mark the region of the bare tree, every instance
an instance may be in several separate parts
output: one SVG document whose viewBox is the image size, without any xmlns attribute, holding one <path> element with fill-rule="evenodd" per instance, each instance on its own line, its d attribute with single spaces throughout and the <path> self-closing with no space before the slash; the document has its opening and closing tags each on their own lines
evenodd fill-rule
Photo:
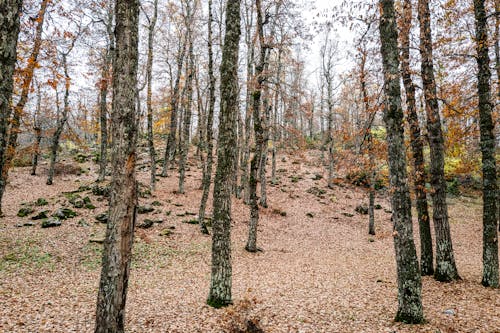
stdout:
<svg viewBox="0 0 500 333">
<path fill-rule="evenodd" d="M 411 212 L 411 203 L 406 170 L 407 165 L 405 152 L 403 126 L 403 112 L 401 104 L 399 58 L 397 40 L 398 36 L 394 6 L 394 0 L 380 0 L 381 15 L 379 27 L 381 43 L 381 51 L 383 62 L 385 101 L 384 119 L 386 123 L 391 193 L 392 215 L 394 230 L 394 242 L 396 255 L 398 290 L 398 309 L 395 320 L 407 323 L 422 323 L 424 319 L 421 298 L 421 279 L 413 236 Z"/>
<path fill-rule="evenodd" d="M 221 98 L 218 143 L 218 161 L 214 184 L 212 252 L 212 264 L 210 289 L 207 304 L 214 307 L 222 307 L 232 303 L 232 281 L 231 248 L 230 230 L 231 226 L 231 201 L 232 177 L 231 173 L 234 169 L 235 161 L 236 132 L 235 125 L 239 110 L 238 103 L 238 58 L 240 33 L 240 0 L 227 1 L 226 8 L 226 30 L 224 39 L 222 59 L 220 69 L 220 94 Z"/>
<path fill-rule="evenodd" d="M 113 59 L 113 101 L 111 119 L 111 155 L 112 175 L 107 228 L 103 251 L 102 266 L 97 303 L 95 333 L 113 332 L 124 333 L 124 319 L 126 299 L 130 269 L 133 235 L 136 218 L 137 192 L 137 185 L 135 173 L 136 159 L 137 124 L 136 96 L 137 92 L 138 42 L 139 1 L 135 0 L 116 0 L 115 9 L 116 25 L 115 29 L 116 49 Z"/>
</svg>

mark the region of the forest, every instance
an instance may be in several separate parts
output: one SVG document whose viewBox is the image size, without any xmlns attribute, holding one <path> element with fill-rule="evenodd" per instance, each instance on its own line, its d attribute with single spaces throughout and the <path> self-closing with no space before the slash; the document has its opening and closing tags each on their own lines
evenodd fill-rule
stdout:
<svg viewBox="0 0 500 333">
<path fill-rule="evenodd" d="M 0 332 L 216 332 L 239 333 L 288 332 L 471 332 L 500 333 L 500 303 L 498 244 L 500 229 L 499 177 L 500 173 L 500 0 L 334 0 L 0 0 Z"/>
</svg>

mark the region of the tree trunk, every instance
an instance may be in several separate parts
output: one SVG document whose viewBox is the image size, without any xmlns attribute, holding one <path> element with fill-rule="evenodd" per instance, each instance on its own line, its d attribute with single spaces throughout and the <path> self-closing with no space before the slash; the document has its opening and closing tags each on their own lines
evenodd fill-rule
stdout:
<svg viewBox="0 0 500 333">
<path fill-rule="evenodd" d="M 209 234 L 205 220 L 205 213 L 210 187 L 213 164 L 213 122 L 215 103 L 215 89 L 216 79 L 214 73 L 214 67 L 212 41 L 212 24 L 213 20 L 212 5 L 212 0 L 208 0 L 208 5 L 208 62 L 209 92 L 209 99 L 206 129 L 206 145 L 207 153 L 206 162 L 203 169 L 203 178 L 202 183 L 203 189 L 198 218 L 199 216 L 200 229 L 203 234 Z"/>
<path fill-rule="evenodd" d="M 401 27 L 401 67 L 404 87 L 406 94 L 407 113 L 408 113 L 407 119 L 410 126 L 410 140 L 413 157 L 414 177 L 414 188 L 416 199 L 416 206 L 418 218 L 421 248 L 421 262 L 420 266 L 422 275 L 430 275 L 434 274 L 432 240 L 425 183 L 426 179 L 425 164 L 423 152 L 423 143 L 420 131 L 420 127 L 417 114 L 415 94 L 415 86 L 411 77 L 410 58 L 410 33 L 412 18 L 412 5 L 411 0 L 405 0 L 403 7 L 403 21 Z"/>
<path fill-rule="evenodd" d="M 112 27 L 113 23 L 114 12 L 112 8 L 108 8 L 108 15 L 106 25 L 108 36 L 108 42 L 109 44 L 107 48 L 101 76 L 99 104 L 100 120 L 100 148 L 98 182 L 104 181 L 106 174 L 106 170 L 108 159 L 107 153 L 108 145 L 108 115 L 107 98 L 110 79 L 110 68 L 112 63 L 114 46 L 114 39 Z"/>
<path fill-rule="evenodd" d="M 245 249 L 250 252 L 255 252 L 258 250 L 257 245 L 257 227 L 259 216 L 259 211 L 257 193 L 258 171 L 261 164 L 264 139 L 264 133 L 260 111 L 261 105 L 261 98 L 263 87 L 266 77 L 264 73 L 266 56 L 266 46 L 264 45 L 263 22 L 261 4 L 260 0 L 256 0 L 257 20 L 257 33 L 260 47 L 259 54 L 259 61 L 255 68 L 255 85 L 252 94 L 252 109 L 254 125 L 255 145 L 255 150 L 251 161 L 249 185 L 250 199 L 250 212 L 249 235 Z"/>
<path fill-rule="evenodd" d="M 221 98 L 218 145 L 218 161 L 214 184 L 213 213 L 212 258 L 211 281 L 207 304 L 214 307 L 223 307 L 232 303 L 231 287 L 232 283 L 231 248 L 230 230 L 231 226 L 231 197 L 232 177 L 231 173 L 234 169 L 235 162 L 236 130 L 235 126 L 239 110 L 238 101 L 239 90 L 238 83 L 238 59 L 240 32 L 240 0 L 227 1 L 226 10 L 226 30 L 224 40 L 220 70 L 220 94 Z"/>
<path fill-rule="evenodd" d="M 246 90 L 246 94 L 244 135 L 242 161 L 240 164 L 241 172 L 241 185 L 243 192 L 243 200 L 245 204 L 250 204 L 249 163 L 250 157 L 251 135 L 252 131 L 251 127 L 252 115 L 251 109 L 252 101 L 251 90 L 252 92 L 252 84 L 251 79 L 254 75 L 253 70 L 253 66 L 255 54 L 254 44 L 252 43 L 251 30 L 253 23 L 253 0 L 252 2 L 252 6 L 246 6 L 245 15 L 246 20 L 245 33 L 245 41 L 247 48 Z"/>
<path fill-rule="evenodd" d="M 474 0 L 474 5 L 476 32 L 476 41 L 478 72 L 478 85 L 480 128 L 480 137 L 482 157 L 483 185 L 483 271 L 482 284 L 487 287 L 499 287 L 499 279 L 498 244 L 497 225 L 497 216 L 498 192 L 496 172 L 495 149 L 495 139 L 493 134 L 494 124 L 492 118 L 492 110 L 490 84 L 491 74 L 489 64 L 487 22 L 484 0 Z"/>
<path fill-rule="evenodd" d="M 62 62 L 64 70 L 65 80 L 65 91 L 63 101 L 64 104 L 62 113 L 60 115 L 58 111 L 57 126 L 52 139 L 51 152 L 51 157 L 47 181 L 46 184 L 51 186 L 53 183 L 54 170 L 57 157 L 57 152 L 59 147 L 60 137 L 64 129 L 64 127 L 67 121 L 70 107 L 69 104 L 69 92 L 71 79 L 70 79 L 67 66 L 67 55 L 70 53 L 68 52 L 62 54 Z M 56 89 L 56 104 L 59 111 L 58 93 Z"/>
<path fill-rule="evenodd" d="M 48 0 L 43 0 L 38 13 L 35 37 L 32 53 L 28 59 L 26 68 L 23 71 L 23 78 L 21 94 L 18 102 L 12 109 L 10 104 L 13 86 L 13 76 L 17 55 L 16 50 L 19 31 L 19 18 L 22 2 L 17 0 L 6 0 L 0 6 L 0 38 L 0 66 L 1 71 L 0 82 L 0 86 L 2 93 L 0 104 L 0 213 L 0 217 L 2 213 L 1 205 L 5 188 L 7 184 L 8 172 L 16 149 L 21 117 L 24 107 L 28 101 L 28 97 L 34 70 L 36 66 L 42 40 L 43 24 L 48 3 Z"/>
<path fill-rule="evenodd" d="M 158 4 L 158 0 L 154 0 L 153 5 L 153 15 L 149 23 L 148 32 L 148 48 L 146 69 L 147 91 L 147 96 L 146 100 L 147 108 L 147 137 L 150 159 L 150 187 L 151 191 L 155 191 L 156 181 L 156 156 L 154 144 L 153 121 L 152 96 L 152 69 L 153 65 L 154 31 L 157 22 Z"/>
<path fill-rule="evenodd" d="M 42 137 L 42 130 L 40 122 L 41 104 L 41 92 L 39 84 L 37 84 L 37 100 L 36 109 L 33 121 L 33 127 L 35 139 L 33 150 L 32 164 L 31 175 L 36 175 L 37 165 L 38 167 L 38 161 L 40 153 L 40 145 Z"/>
<path fill-rule="evenodd" d="M 138 0 L 116 0 L 115 10 L 116 20 L 115 34 L 116 46 L 113 63 L 113 101 L 111 119 L 111 155 L 112 175 L 107 228 L 103 252 L 102 266 L 97 303 L 95 333 L 102 333 L 113 332 L 118 333 L 124 332 L 124 325 L 125 307 L 131 260 L 134 227 L 136 219 L 137 191 L 137 184 L 135 175 L 137 130 L 137 111 L 135 106 L 137 90 L 138 38 L 139 4 Z"/>
<path fill-rule="evenodd" d="M 177 116 L 179 95 L 180 81 L 186 49 L 187 39 L 185 39 L 183 43 L 179 47 L 177 59 L 177 70 L 175 82 L 173 91 L 171 92 L 170 107 L 171 112 L 170 117 L 170 128 L 167 140 L 164 156 L 162 172 L 162 177 L 167 177 L 168 173 L 167 170 L 168 170 L 170 161 L 174 158 L 176 140 L 177 124 Z"/>
<path fill-rule="evenodd" d="M 430 164 L 433 210 L 433 216 L 436 238 L 436 267 L 434 275 L 435 279 L 439 281 L 447 282 L 460 279 L 455 262 L 448 218 L 448 212 L 446 198 L 446 193 L 447 187 L 444 175 L 444 140 L 441 125 L 433 66 L 432 43 L 430 17 L 429 5 L 428 0 L 419 0 L 418 5 L 418 14 L 420 25 L 420 52 L 422 60 L 421 65 L 423 88 L 425 98 L 427 121 L 427 128 L 430 151 Z"/>
<path fill-rule="evenodd" d="M 394 231 L 393 233 L 396 257 L 398 286 L 398 310 L 395 320 L 407 323 L 422 323 L 424 320 L 421 299 L 421 279 L 413 236 L 411 213 L 411 202 L 407 180 L 407 174 L 406 169 L 407 165 L 405 152 L 403 126 L 403 111 L 401 106 L 399 62 L 398 55 L 396 19 L 393 0 L 380 0 L 381 16 L 379 25 L 381 42 L 381 52 L 383 61 L 385 101 L 384 120 L 386 124 L 387 132 L 388 153 L 390 177 L 392 213 Z"/>
<path fill-rule="evenodd" d="M 193 92 L 194 59 L 193 46 L 193 38 L 190 25 L 193 18 L 192 13 L 195 9 L 190 7 L 190 2 L 187 0 L 187 10 L 186 19 L 187 37 L 189 41 L 188 58 L 188 64 L 186 70 L 186 76 L 187 78 L 185 84 L 187 99 L 184 110 L 183 128 L 182 135 L 182 141 L 179 145 L 180 149 L 179 176 L 179 193 L 185 193 L 184 188 L 186 165 L 190 141 L 190 132 L 192 109 L 191 111 Z"/>
</svg>

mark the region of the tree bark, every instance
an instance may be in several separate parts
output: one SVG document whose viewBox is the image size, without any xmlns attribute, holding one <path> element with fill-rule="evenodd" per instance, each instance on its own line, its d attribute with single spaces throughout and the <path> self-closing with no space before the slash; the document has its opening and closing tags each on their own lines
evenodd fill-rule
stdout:
<svg viewBox="0 0 500 333">
<path fill-rule="evenodd" d="M 404 88 L 405 88 L 407 109 L 407 119 L 410 126 L 410 138 L 413 157 L 414 179 L 414 188 L 416 199 L 416 206 L 418 217 L 419 229 L 421 248 L 421 262 L 420 266 L 422 275 L 434 275 L 432 240 L 425 183 L 426 181 L 425 162 L 423 152 L 423 145 L 417 113 L 415 94 L 415 86 L 411 77 L 410 58 L 410 33 L 412 18 L 412 5 L 411 0 L 405 0 L 403 6 L 403 19 L 400 36 L 401 44 L 401 65 Z"/>
<path fill-rule="evenodd" d="M 240 0 L 232 0 L 227 2 L 226 9 L 226 30 L 224 40 L 220 70 L 220 94 L 221 98 L 218 143 L 218 161 L 214 183 L 213 216 L 212 255 L 211 284 L 207 304 L 214 307 L 223 307 L 232 303 L 231 289 L 232 283 L 231 248 L 230 230 L 231 226 L 231 199 L 232 177 L 231 173 L 234 169 L 235 162 L 236 130 L 235 126 L 238 112 L 239 112 L 238 99 L 239 90 L 237 73 L 240 32 Z"/>
<path fill-rule="evenodd" d="M 251 161 L 250 170 L 249 186 L 250 198 L 250 212 L 249 235 L 245 249 L 250 252 L 255 252 L 258 250 L 257 245 L 257 226 L 259 218 L 259 211 L 257 193 L 258 171 L 261 164 L 264 139 L 264 133 L 260 111 L 261 105 L 261 99 L 263 84 L 266 79 L 264 72 L 266 56 L 266 46 L 264 45 L 263 22 L 261 4 L 261 0 L 256 0 L 257 20 L 257 34 L 260 48 L 259 53 L 259 61 L 255 68 L 255 85 L 252 92 L 252 109 L 254 125 L 255 145 L 255 150 Z"/>
<path fill-rule="evenodd" d="M 110 80 L 110 69 L 113 57 L 114 43 L 114 39 L 112 27 L 113 23 L 114 12 L 110 5 L 108 11 L 108 15 L 106 24 L 106 28 L 108 36 L 108 43 L 101 75 L 99 105 L 100 135 L 100 148 L 98 182 L 104 181 L 106 174 L 106 170 L 108 159 L 107 153 L 108 147 L 108 113 L 107 98 Z"/>
<path fill-rule="evenodd" d="M 495 138 L 493 134 L 494 125 L 492 117 L 491 91 L 490 84 L 491 75 L 489 64 L 487 22 L 485 6 L 485 0 L 474 0 L 474 6 L 476 33 L 476 42 L 478 73 L 478 81 L 477 85 L 479 100 L 480 134 L 480 143 L 482 155 L 483 191 L 483 271 L 482 284 L 487 287 L 499 287 L 499 272 L 498 251 L 497 218 L 498 190 L 496 172 L 495 147 Z"/>
<path fill-rule="evenodd" d="M 203 170 L 202 187 L 203 185 L 202 196 L 199 211 L 199 216 L 200 229 L 203 234 L 208 234 L 208 229 L 205 220 L 206 203 L 207 203 L 210 187 L 213 164 L 213 121 L 215 105 L 215 89 L 216 79 L 214 73 L 213 48 L 212 47 L 212 24 L 213 20 L 212 5 L 212 0 L 208 0 L 208 40 L 207 44 L 208 50 L 208 62 L 209 92 L 208 111 L 206 129 L 206 143 L 207 155 L 205 164 Z"/>
<path fill-rule="evenodd" d="M 61 113 L 59 113 L 59 104 L 58 93 L 56 89 L 56 103 L 58 111 L 57 126 L 52 139 L 51 150 L 51 158 L 49 167 L 48 176 L 46 183 L 48 185 L 53 185 L 53 180 L 55 165 L 57 157 L 57 153 L 59 146 L 60 138 L 67 120 L 70 109 L 69 102 L 69 96 L 70 86 L 71 80 L 69 76 L 67 64 L 67 57 L 73 46 L 71 48 L 68 52 L 62 54 L 62 63 L 64 71 L 65 81 L 65 91 L 63 101 L 63 109 Z M 74 40 L 73 43 L 74 46 Z"/>
<path fill-rule="evenodd" d="M 170 117 L 170 126 L 164 156 L 162 172 L 162 177 L 167 177 L 168 173 L 169 163 L 173 160 L 175 151 L 176 140 L 177 124 L 177 116 L 179 96 L 180 80 L 182 73 L 183 64 L 186 50 L 187 42 L 186 38 L 183 43 L 179 45 L 177 60 L 177 70 L 175 82 L 174 87 L 172 92 L 171 90 L 170 107 L 171 112 Z"/>
<path fill-rule="evenodd" d="M 0 85 L 2 95 L 0 103 L 0 210 L 0 217 L 2 213 L 1 205 L 5 188 L 7 184 L 8 172 L 13 158 L 15 154 L 22 112 L 27 102 L 34 70 L 36 66 L 42 40 L 43 24 L 48 3 L 48 0 L 43 0 L 40 7 L 36 21 L 37 23 L 34 42 L 32 51 L 28 59 L 26 68 L 23 71 L 23 79 L 20 99 L 14 107 L 11 107 L 11 101 L 13 85 L 13 76 L 17 55 L 16 51 L 17 45 L 17 39 L 19 32 L 19 17 L 22 5 L 22 2 L 17 0 L 9 0 L 3 2 L 0 6 L 0 26 L 1 30 L 0 49 L 1 70 Z"/>
<path fill-rule="evenodd" d="M 37 84 L 37 100 L 35 114 L 33 120 L 33 128 L 35 139 L 33 150 L 32 164 L 31 175 L 36 175 L 37 165 L 38 167 L 38 161 L 40 153 L 40 145 L 42 137 L 42 130 L 40 121 L 41 105 L 41 92 L 39 84 Z"/>
<path fill-rule="evenodd" d="M 424 319 L 421 300 L 421 279 L 413 236 L 411 213 L 411 200 L 407 183 L 406 160 L 403 127 L 403 111 L 401 106 L 400 81 L 396 20 L 393 0 L 380 0 L 381 16 L 379 25 L 381 42 L 381 51 L 383 62 L 385 100 L 384 119 L 387 130 L 387 137 L 391 193 L 392 215 L 394 231 L 393 235 L 396 255 L 398 287 L 398 309 L 395 320 L 408 323 L 422 323 Z"/>
<path fill-rule="evenodd" d="M 187 78 L 185 84 L 187 99 L 184 109 L 184 114 L 182 136 L 182 142 L 179 144 L 180 148 L 179 175 L 179 187 L 178 189 L 179 193 L 185 193 L 184 188 L 186 165 L 190 141 L 190 132 L 192 109 L 191 111 L 193 92 L 193 78 L 195 69 L 194 66 L 194 58 L 192 29 L 191 25 L 195 8 L 191 8 L 191 2 L 187 1 L 186 25 L 188 42 L 189 43 L 188 50 L 188 64 L 186 70 L 186 76 Z"/>
<path fill-rule="evenodd" d="M 430 149 L 430 166 L 432 193 L 431 195 L 433 204 L 433 220 L 435 229 L 436 241 L 436 268 L 434 274 L 435 279 L 439 281 L 447 282 L 460 279 L 456 266 L 454 256 L 448 216 L 448 212 L 446 198 L 447 187 L 444 174 L 444 141 L 441 124 L 433 66 L 432 45 L 429 4 L 429 0 L 419 0 L 418 5 L 418 15 L 420 26 L 420 39 L 421 69 L 424 95 L 425 99 L 427 120 L 427 130 Z"/>
<path fill-rule="evenodd" d="M 153 5 L 153 14 L 148 26 L 148 48 L 146 70 L 147 91 L 146 95 L 147 113 L 147 137 L 150 159 L 150 187 L 151 191 L 155 191 L 156 183 L 156 154 L 154 144 L 153 121 L 152 96 L 152 74 L 154 42 L 154 30 L 156 25 L 158 13 L 158 0 L 154 0 Z"/>
<path fill-rule="evenodd" d="M 124 332 L 124 325 L 125 307 L 132 252 L 133 235 L 136 218 L 137 192 L 137 184 L 135 175 L 137 130 L 137 112 L 135 103 L 137 91 L 138 40 L 139 2 L 135 0 L 116 0 L 115 9 L 116 21 L 115 32 L 116 48 L 113 61 L 113 98 L 111 120 L 111 155 L 112 175 L 107 228 L 103 252 L 102 266 L 97 303 L 95 333 L 119 332 Z"/>
</svg>

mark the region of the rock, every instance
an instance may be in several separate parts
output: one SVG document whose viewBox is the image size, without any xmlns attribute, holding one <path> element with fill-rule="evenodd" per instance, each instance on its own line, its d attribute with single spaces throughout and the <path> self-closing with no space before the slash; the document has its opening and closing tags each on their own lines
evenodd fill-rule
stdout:
<svg viewBox="0 0 500 333">
<path fill-rule="evenodd" d="M 105 211 L 105 213 L 102 213 L 95 216 L 95 218 L 98 222 L 103 223 L 107 223 L 108 221 L 108 215 Z"/>
<path fill-rule="evenodd" d="M 105 187 L 97 185 L 94 185 L 91 189 L 92 193 L 97 196 L 105 196 L 105 197 L 109 196 L 110 191 L 110 187 L 108 186 Z"/>
<path fill-rule="evenodd" d="M 30 207 L 24 207 L 20 208 L 17 214 L 18 217 L 26 217 L 28 215 L 32 214 L 34 211 L 34 209 Z"/>
<path fill-rule="evenodd" d="M 23 223 L 18 223 L 14 226 L 19 227 L 23 227 L 27 226 L 28 227 L 33 226 L 36 224 L 32 222 L 25 222 Z"/>
<path fill-rule="evenodd" d="M 319 174 L 315 174 L 313 178 L 311 179 L 314 180 L 320 180 L 324 177 L 323 176 Z"/>
<path fill-rule="evenodd" d="M 152 202 L 151 205 L 154 206 L 162 206 L 164 205 L 160 202 L 156 200 Z"/>
<path fill-rule="evenodd" d="M 364 205 L 358 205 L 355 209 L 356 212 L 360 214 L 364 215 L 368 214 L 368 207 Z"/>
<path fill-rule="evenodd" d="M 76 212 L 68 208 L 58 208 L 52 215 L 52 216 L 61 220 L 65 220 L 69 218 L 72 218 L 78 215 Z"/>
<path fill-rule="evenodd" d="M 173 205 L 177 207 L 181 207 L 184 205 L 179 203 L 174 203 Z"/>
<path fill-rule="evenodd" d="M 392 213 L 392 211 L 388 209 L 384 209 L 384 212 L 390 214 Z"/>
<path fill-rule="evenodd" d="M 314 214 L 310 212 L 306 213 L 306 216 L 310 218 L 313 218 L 314 216 Z"/>
<path fill-rule="evenodd" d="M 137 213 L 140 214 L 145 214 L 153 212 L 155 209 L 152 207 L 147 205 L 145 206 L 139 206 L 137 209 Z"/>
<path fill-rule="evenodd" d="M 342 214 L 347 217 L 352 217 L 355 215 L 345 212 L 342 213 Z"/>
<path fill-rule="evenodd" d="M 43 206 L 48 205 L 48 201 L 44 198 L 38 198 L 35 203 L 36 206 Z"/>
<path fill-rule="evenodd" d="M 77 225 L 82 227 L 86 227 L 90 226 L 84 219 L 80 219 L 77 224 Z"/>
<path fill-rule="evenodd" d="M 96 238 L 98 237 L 94 238 L 90 238 L 89 240 L 89 243 L 93 243 L 102 244 L 104 243 L 105 239 L 104 237 L 100 238 Z"/>
<path fill-rule="evenodd" d="M 198 219 L 189 219 L 191 220 L 186 220 L 182 221 L 182 223 L 191 224 L 197 224 L 199 223 Z"/>
<path fill-rule="evenodd" d="M 443 311 L 444 314 L 449 315 L 455 315 L 455 310 L 453 309 L 447 309 Z"/>
<path fill-rule="evenodd" d="M 143 223 L 138 224 L 137 227 L 139 228 L 146 229 L 150 228 L 154 225 L 154 221 L 150 219 L 145 219 L 143 222 Z"/>
<path fill-rule="evenodd" d="M 325 196 L 323 195 L 326 194 L 326 190 L 318 188 L 319 187 L 314 186 L 310 188 L 306 191 L 306 192 L 314 195 L 321 198 Z"/>
<path fill-rule="evenodd" d="M 83 199 L 78 195 L 74 195 L 69 198 L 70 205 L 71 203 L 73 207 L 79 209 L 84 207 L 85 205 L 85 203 Z"/>
<path fill-rule="evenodd" d="M 96 207 L 92 204 L 91 199 L 87 196 L 83 198 L 83 199 L 85 206 L 86 209 L 95 209 Z"/>
<path fill-rule="evenodd" d="M 32 220 L 37 220 L 44 219 L 48 218 L 47 212 L 48 213 L 50 212 L 48 211 L 42 211 L 36 215 L 31 217 Z"/>
<path fill-rule="evenodd" d="M 161 236 L 169 236 L 173 233 L 172 230 L 168 229 L 164 229 L 158 234 Z"/>
<path fill-rule="evenodd" d="M 41 227 L 44 228 L 54 227 L 61 226 L 61 224 L 62 224 L 60 219 L 56 217 L 51 217 L 46 219 L 42 222 L 42 223 Z"/>
</svg>

